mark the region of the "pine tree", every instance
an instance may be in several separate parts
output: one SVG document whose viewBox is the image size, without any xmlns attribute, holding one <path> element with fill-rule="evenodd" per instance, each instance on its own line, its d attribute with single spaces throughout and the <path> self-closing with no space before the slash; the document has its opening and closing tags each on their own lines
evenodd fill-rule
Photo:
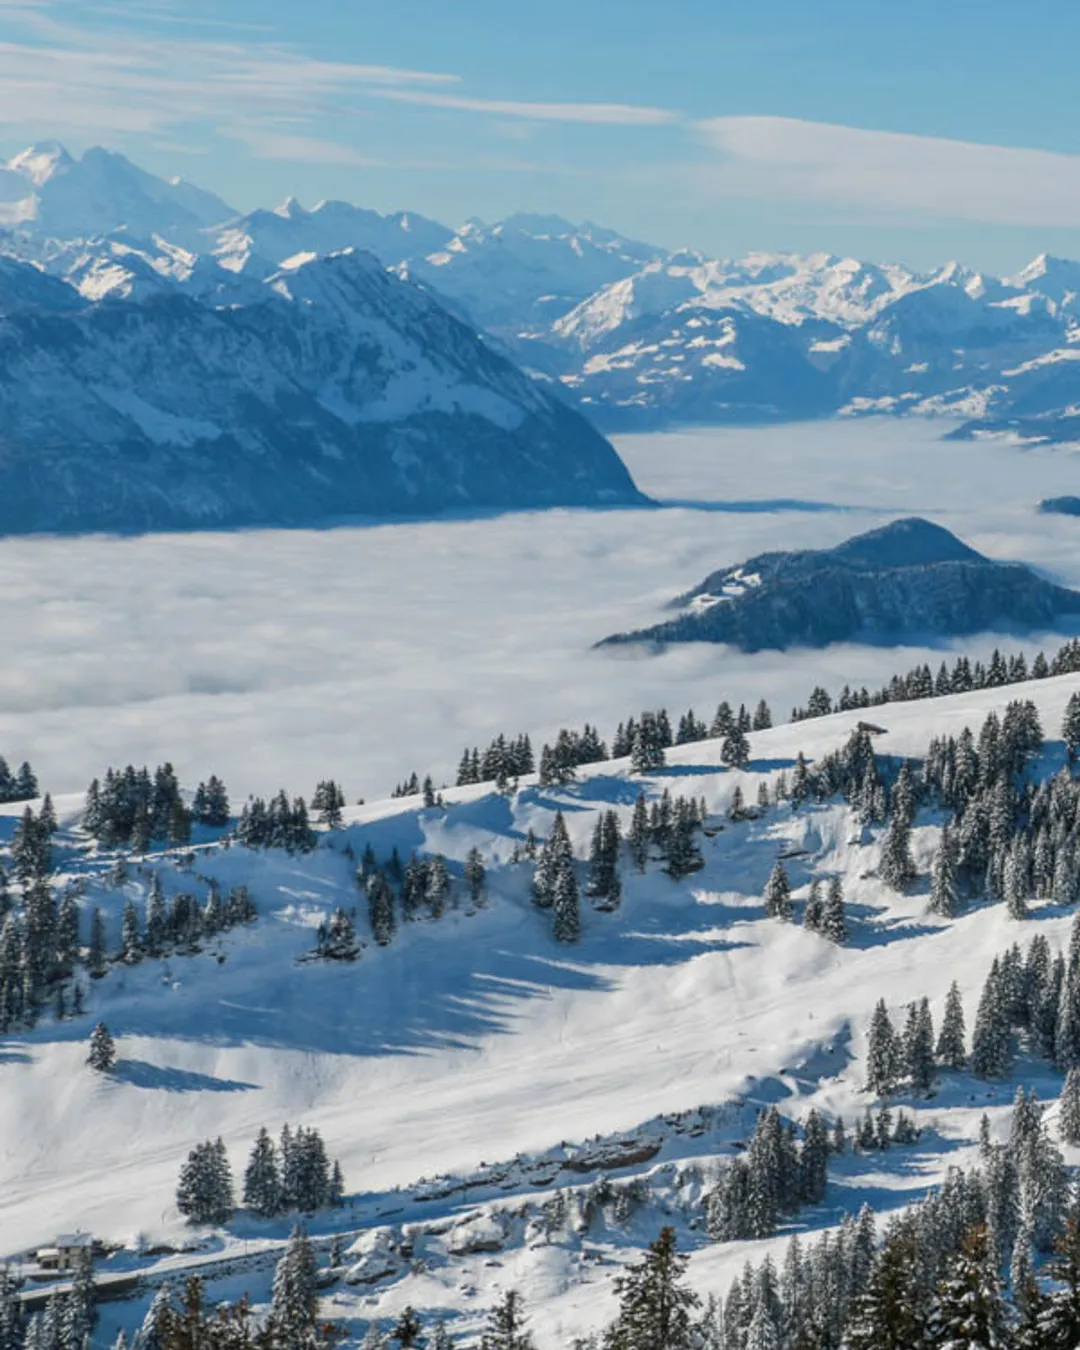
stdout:
<svg viewBox="0 0 1080 1350">
<path fill-rule="evenodd" d="M 1074 762 L 1080 749 L 1080 691 L 1071 695 L 1066 706 L 1061 732 L 1070 765 Z"/>
<path fill-rule="evenodd" d="M 847 941 L 849 934 L 845 910 L 842 883 L 838 876 L 834 876 L 830 881 L 823 911 L 820 932 L 825 938 L 837 945 L 842 945 Z"/>
<path fill-rule="evenodd" d="M 568 944 L 576 942 L 580 935 L 580 917 L 578 888 L 572 862 L 568 857 L 563 857 L 557 865 L 552 885 L 553 935 L 558 942 Z"/>
<path fill-rule="evenodd" d="M 234 1210 L 232 1178 L 224 1145 L 221 1138 L 195 1146 L 181 1169 L 176 1198 L 178 1210 L 192 1222 L 203 1224 L 221 1224 L 228 1221 Z"/>
<path fill-rule="evenodd" d="M 143 953 L 143 944 L 138 917 L 133 902 L 126 900 L 123 911 L 121 933 L 121 954 L 124 961 L 130 964 L 134 964 L 141 960 Z"/>
<path fill-rule="evenodd" d="M 1060 1098 L 1059 1128 L 1062 1140 L 1072 1146 L 1080 1145 L 1080 1068 L 1074 1067 L 1068 1070 Z"/>
<path fill-rule="evenodd" d="M 1051 1292 L 1037 1318 L 1037 1335 L 1033 1342 L 1032 1350 L 1074 1350 L 1080 1343 L 1080 1206 L 1074 1196 L 1055 1244 L 1055 1254 L 1048 1270 L 1058 1287 Z"/>
<path fill-rule="evenodd" d="M 693 1310 L 699 1303 L 698 1297 L 684 1282 L 688 1256 L 678 1253 L 675 1232 L 672 1227 L 664 1227 L 641 1261 L 629 1266 L 615 1282 L 615 1291 L 620 1301 L 619 1313 L 604 1337 L 605 1350 L 691 1350 L 694 1344 Z"/>
<path fill-rule="evenodd" d="M 988 1253 L 987 1233 L 985 1227 L 975 1227 L 966 1236 L 958 1253 L 951 1259 L 930 1320 L 930 1342 L 936 1347 L 955 1347 L 959 1350 L 1004 1350 L 1008 1343 L 1005 1308 L 996 1273 Z"/>
<path fill-rule="evenodd" d="M 394 1328 L 393 1337 L 398 1343 L 402 1350 L 413 1350 L 421 1344 L 422 1324 L 411 1305 L 407 1305 Z"/>
<path fill-rule="evenodd" d="M 489 1314 L 486 1326 L 480 1341 L 480 1350 L 534 1350 L 533 1340 L 525 1325 L 524 1303 L 520 1294 L 511 1288 Z"/>
<path fill-rule="evenodd" d="M 1000 964 L 995 957 L 981 996 L 972 1037 L 971 1071 L 980 1078 L 993 1078 L 1005 1076 L 1011 1066 L 1013 1053 L 1008 1014 L 1001 987 Z"/>
<path fill-rule="evenodd" d="M 264 1126 L 260 1130 L 252 1150 L 245 1174 L 243 1197 L 244 1203 L 262 1218 L 275 1216 L 281 1210 L 281 1187 L 275 1146 L 267 1130 Z"/>
<path fill-rule="evenodd" d="M 376 873 L 369 883 L 367 892 L 369 919 L 372 935 L 376 943 L 383 946 L 388 945 L 394 935 L 396 928 L 396 920 L 394 894 L 386 878 L 380 873 Z"/>
<path fill-rule="evenodd" d="M 87 966 L 92 977 L 99 978 L 105 974 L 105 938 L 104 919 L 100 908 L 95 907 L 91 913 L 88 955 Z"/>
<path fill-rule="evenodd" d="M 928 1000 L 924 997 L 919 1004 L 910 1003 L 903 1044 L 904 1075 L 916 1093 L 927 1094 L 933 1085 L 934 1077 L 934 1043 L 932 1019 Z"/>
<path fill-rule="evenodd" d="M 309 1343 L 309 1334 L 314 1326 L 317 1308 L 317 1264 L 314 1250 L 304 1228 L 298 1225 L 293 1230 L 284 1254 L 278 1262 L 273 1279 L 271 1317 L 276 1344 L 284 1350 L 298 1350 Z"/>
<path fill-rule="evenodd" d="M 117 1056 L 114 1041 L 106 1025 L 102 1022 L 98 1022 L 91 1033 L 87 1062 L 94 1069 L 100 1072 L 106 1072 L 115 1066 Z"/>
<path fill-rule="evenodd" d="M 817 933 L 821 932 L 824 915 L 824 903 L 820 879 L 814 878 L 811 883 L 810 889 L 804 910 L 804 925 L 808 931 Z"/>
<path fill-rule="evenodd" d="M 954 838 L 947 824 L 942 830 L 939 846 L 933 859 L 931 889 L 928 912 L 948 918 L 954 917 L 958 909 L 958 897 L 956 877 L 956 854 Z"/>
<path fill-rule="evenodd" d="M 486 873 L 479 849 L 474 846 L 469 851 L 464 866 L 464 878 L 469 891 L 470 899 L 474 906 L 482 905 L 485 891 L 486 879 Z"/>
<path fill-rule="evenodd" d="M 764 910 L 766 917 L 790 922 L 794 914 L 789 878 L 782 862 L 778 859 L 774 865 L 766 886 L 764 897 Z"/>
<path fill-rule="evenodd" d="M 872 1018 L 869 1033 L 867 1071 L 867 1088 L 876 1095 L 883 1097 L 890 1095 L 895 1087 L 899 1072 L 900 1053 L 896 1035 L 883 998 L 877 1004 Z"/>
<path fill-rule="evenodd" d="M 956 1071 L 963 1069 L 967 1063 L 965 1022 L 962 1001 L 958 985 L 954 980 L 947 995 L 944 1013 L 936 1048 L 936 1059 L 941 1066 Z"/>
<path fill-rule="evenodd" d="M 903 891 L 915 878 L 917 874 L 910 847 L 911 826 L 907 816 L 895 809 L 883 841 L 879 871 L 882 880 L 894 890 Z"/>
<path fill-rule="evenodd" d="M 921 1350 L 925 1345 L 924 1297 L 920 1287 L 921 1251 L 918 1236 L 913 1225 L 904 1224 L 890 1233 L 874 1259 L 866 1282 L 853 1290 L 855 1297 L 844 1340 L 845 1350 Z"/>
<path fill-rule="evenodd" d="M 630 827 L 627 838 L 631 857 L 638 872 L 644 872 L 648 857 L 649 837 L 648 811 L 644 791 L 639 791 L 636 798 Z"/>
</svg>

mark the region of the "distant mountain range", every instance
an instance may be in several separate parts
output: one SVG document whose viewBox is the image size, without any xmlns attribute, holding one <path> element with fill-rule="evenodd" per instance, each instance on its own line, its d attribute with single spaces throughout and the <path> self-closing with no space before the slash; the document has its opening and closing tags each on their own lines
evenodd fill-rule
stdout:
<svg viewBox="0 0 1080 1350">
<path fill-rule="evenodd" d="M 0 250 L 0 530 L 138 529 L 308 521 L 350 515 L 431 515 L 449 510 L 637 504 L 644 501 L 611 445 L 573 408 L 535 381 L 428 293 L 393 274 L 370 252 L 342 246 L 358 238 L 393 254 L 395 236 L 435 241 L 440 227 L 411 217 L 386 218 L 344 206 L 255 214 L 208 230 L 205 222 L 228 212 L 223 203 L 186 185 L 162 183 L 107 152 L 90 152 L 77 162 L 56 146 L 17 155 L 0 173 L 7 217 L 16 226 Z M 110 232 L 90 238 L 55 236 L 81 217 Z"/>
<path fill-rule="evenodd" d="M 104 483 L 97 504 L 45 500 L 44 494 L 84 476 L 71 468 L 95 445 L 95 472 L 127 477 L 118 498 L 140 519 L 275 518 L 264 476 L 256 474 L 230 507 L 231 478 L 184 498 L 151 481 L 155 462 L 235 464 L 225 447 L 242 444 L 252 419 L 275 454 L 304 465 L 298 491 L 281 491 L 296 512 L 433 510 L 451 506 L 640 500 L 610 448 L 574 414 L 604 430 L 870 414 L 947 413 L 967 419 L 956 435 L 1004 434 L 1024 441 L 1080 438 L 1080 264 L 1042 256 L 1011 279 L 989 278 L 953 263 L 926 274 L 826 255 L 753 254 L 734 262 L 669 252 L 597 226 L 532 214 L 452 228 L 409 212 L 386 216 L 341 201 L 239 213 L 217 196 L 183 181 L 158 179 L 116 153 L 94 148 L 77 160 L 56 144 L 31 147 L 0 166 L 0 409 L 0 497 L 24 502 L 28 519 L 103 520 L 109 513 Z M 374 313 L 359 322 L 334 288 L 291 299 L 299 279 L 350 276 L 370 299 L 383 272 Z M 273 314 L 268 332 L 242 331 L 246 315 Z M 495 383 L 515 414 L 474 395 Z M 226 360 L 210 361 L 214 333 L 228 333 Z M 168 330 L 169 363 L 147 347 Z M 326 260 L 350 250 L 355 260 L 334 270 Z"/>
<path fill-rule="evenodd" d="M 1062 619 L 1080 615 L 1080 593 L 1050 584 L 1024 565 L 996 562 L 976 552 L 945 529 L 921 518 L 908 518 L 853 538 L 833 549 L 768 553 L 713 573 L 674 603 L 679 616 L 648 628 L 607 638 L 605 644 L 640 642 L 662 645 L 687 642 L 727 643 L 746 651 L 824 646 L 841 641 L 891 642 L 961 636 L 985 630 L 1020 632 L 1055 628 Z"/>
</svg>

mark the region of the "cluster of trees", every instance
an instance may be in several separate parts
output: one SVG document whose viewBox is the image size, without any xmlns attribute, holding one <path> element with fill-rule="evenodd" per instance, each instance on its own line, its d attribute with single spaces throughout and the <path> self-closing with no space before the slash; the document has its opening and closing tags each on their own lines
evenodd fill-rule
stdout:
<svg viewBox="0 0 1080 1350">
<path fill-rule="evenodd" d="M 637 871 L 644 872 L 647 863 L 652 856 L 663 862 L 664 870 L 675 879 L 692 874 L 704 865 L 696 835 L 708 816 L 705 801 L 681 796 L 673 798 L 667 788 L 649 807 L 644 792 L 638 792 L 627 836 L 628 851 Z"/>
<path fill-rule="evenodd" d="M 708 1233 L 719 1242 L 771 1237 L 782 1215 L 795 1213 L 802 1205 L 819 1203 L 825 1196 L 829 1158 L 834 1146 L 824 1120 L 816 1110 L 810 1111 L 800 1143 L 795 1122 L 785 1122 L 774 1105 L 760 1115 L 751 1139 L 744 1153 L 732 1161 L 705 1202 Z"/>
<path fill-rule="evenodd" d="M 29 762 L 23 762 L 14 774 L 5 758 L 0 755 L 0 803 L 8 803 L 35 800 L 40 794 L 38 780 Z"/>
<path fill-rule="evenodd" d="M 211 775 L 208 780 L 199 783 L 193 796 L 191 808 L 191 814 L 195 823 L 212 827 L 223 827 L 229 824 L 230 816 L 230 805 L 227 790 L 222 780 L 215 775 Z"/>
<path fill-rule="evenodd" d="M 582 765 L 606 761 L 608 757 L 607 748 L 595 728 L 586 723 L 581 732 L 562 728 L 559 732 L 553 745 L 545 743 L 542 748 L 539 761 L 538 780 L 541 786 L 563 785 L 576 779 L 576 769 Z"/>
<path fill-rule="evenodd" d="M 123 907 L 119 959 L 133 965 L 147 957 L 158 959 L 176 950 L 189 953 L 198 950 L 200 941 L 257 919 L 257 906 L 246 885 L 234 886 L 224 897 L 216 880 L 210 879 L 207 884 L 207 899 L 201 903 L 195 895 L 181 891 L 167 902 L 158 873 L 151 876 L 143 924 L 133 901 L 129 898 Z"/>
<path fill-rule="evenodd" d="M 284 1126 L 276 1146 L 265 1128 L 261 1129 L 251 1152 L 244 1177 L 243 1203 L 262 1218 L 293 1211 L 309 1213 L 343 1202 L 344 1181 L 339 1162 L 330 1163 L 323 1139 L 316 1129 Z M 233 1176 L 225 1146 L 221 1138 L 196 1145 L 181 1168 L 176 1195 L 177 1208 L 191 1223 L 224 1224 L 231 1218 L 236 1209 Z"/>
<path fill-rule="evenodd" d="M 339 1161 L 330 1163 L 322 1137 L 316 1129 L 299 1126 L 292 1131 L 286 1123 L 276 1146 L 265 1127 L 261 1129 L 252 1149 L 245 1173 L 243 1193 L 243 1203 L 261 1217 L 271 1217 L 290 1211 L 311 1213 L 327 1207 L 341 1204 L 344 1196 L 344 1181 Z"/>
<path fill-rule="evenodd" d="M 45 878 L 51 870 L 51 840 L 58 827 L 57 820 L 50 794 L 45 794 L 40 811 L 36 816 L 31 806 L 26 807 L 15 828 L 11 845 L 11 857 L 15 874 L 24 886 L 36 880 Z"/>
<path fill-rule="evenodd" d="M 81 946 L 79 908 L 70 890 L 57 902 L 56 896 L 46 880 L 37 878 L 24 887 L 19 903 L 15 906 L 6 890 L 0 895 L 0 911 L 5 914 L 0 932 L 0 1031 L 35 1025 L 44 1007 L 52 1001 L 58 1017 L 82 1013 L 82 986 L 74 979 L 78 965 L 84 965 L 91 975 L 105 972 L 104 924 L 99 910 L 92 917 L 89 949 Z M 73 981 L 73 991 L 66 992 Z"/>
<path fill-rule="evenodd" d="M 500 733 L 488 746 L 482 755 L 478 747 L 464 750 L 458 769 L 456 781 L 457 786 L 493 782 L 502 791 L 512 782 L 535 771 L 535 761 L 529 736 L 524 734 L 514 738 L 508 738 Z"/>
<path fill-rule="evenodd" d="M 155 841 L 167 842 L 171 846 L 180 846 L 190 842 L 192 815 L 183 802 L 179 785 L 172 764 L 166 763 L 156 768 L 152 776 L 146 766 L 136 770 L 131 764 L 122 770 L 108 769 L 103 780 L 94 779 L 88 788 L 83 819 L 83 828 L 102 844 L 109 847 L 126 846 L 142 854 Z"/>
<path fill-rule="evenodd" d="M 966 1062 L 966 1050 L 964 1014 L 958 987 L 954 981 L 946 1000 L 940 1033 L 935 1041 L 933 1021 L 927 998 L 909 1004 L 903 1031 L 898 1033 L 894 1027 L 884 999 L 879 1000 L 872 1016 L 868 1035 L 867 1088 L 880 1097 L 888 1097 L 903 1087 L 924 1095 L 930 1092 L 936 1080 L 939 1068 L 962 1069 Z"/>
<path fill-rule="evenodd" d="M 1080 1198 L 1069 1192 L 1058 1151 L 1049 1140 L 1037 1101 L 1021 1093 L 1016 1100 L 1009 1137 L 1001 1144 L 984 1141 L 980 1166 L 971 1170 L 951 1169 L 941 1189 L 889 1220 L 879 1242 L 873 1213 L 867 1208 L 810 1246 L 793 1238 L 779 1273 L 771 1259 L 747 1268 L 715 1311 L 716 1345 L 739 1350 L 794 1350 L 805 1345 L 827 1350 L 1055 1350 L 1080 1344 Z M 1033 1277 L 1034 1253 L 1054 1252 L 1046 1270 L 1054 1282 L 1044 1293 Z"/>
<path fill-rule="evenodd" d="M 250 848 L 279 848 L 291 853 L 308 853 L 317 845 L 317 835 L 311 827 L 307 807 L 303 796 L 290 800 L 285 791 L 281 791 L 267 803 L 261 797 L 252 797 L 244 804 L 235 832 L 238 843 Z"/>
<path fill-rule="evenodd" d="M 372 936 L 378 945 L 387 945 L 393 939 L 400 921 L 411 922 L 424 918 L 437 919 L 458 906 L 458 886 L 443 855 L 412 855 L 404 865 L 395 846 L 388 861 L 380 863 L 369 843 L 356 871 L 357 882 L 366 899 Z M 359 951 L 352 916 L 339 909 L 320 934 L 319 953 L 330 957 L 352 959 Z M 486 889 L 486 871 L 480 851 L 473 846 L 467 856 L 461 873 L 472 906 L 483 905 Z"/>
<path fill-rule="evenodd" d="M 848 930 L 842 882 L 839 876 L 833 876 L 825 888 L 817 877 L 812 880 L 804 909 L 804 927 L 839 945 L 847 941 Z M 765 917 L 791 923 L 796 915 L 789 875 L 781 859 L 775 862 L 767 881 L 763 897 Z"/>
<path fill-rule="evenodd" d="M 1073 639 L 1063 645 L 1050 660 L 1040 651 L 1030 663 L 1022 652 L 1005 657 L 996 649 L 988 663 L 972 662 L 965 656 L 958 657 L 951 668 L 943 661 L 935 677 L 927 664 L 916 666 L 905 675 L 895 674 L 888 684 L 872 694 L 865 687 L 855 691 L 846 685 L 835 701 L 822 686 L 815 687 L 805 705 L 792 709 L 792 722 L 828 715 L 835 712 L 875 707 L 895 702 L 913 701 L 986 688 L 1001 687 L 1029 680 L 1080 672 L 1080 640 Z"/>
<path fill-rule="evenodd" d="M 572 847 L 561 810 L 556 813 L 550 835 L 539 851 L 535 864 L 532 887 L 534 902 L 539 908 L 552 911 L 552 934 L 558 942 L 574 943 L 580 935 L 580 913 L 578 884 L 575 871 Z"/>
</svg>

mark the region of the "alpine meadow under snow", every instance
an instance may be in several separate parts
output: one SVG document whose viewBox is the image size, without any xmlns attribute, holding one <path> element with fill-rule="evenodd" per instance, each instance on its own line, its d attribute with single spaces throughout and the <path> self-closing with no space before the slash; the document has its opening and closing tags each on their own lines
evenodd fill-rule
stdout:
<svg viewBox="0 0 1080 1350">
<path fill-rule="evenodd" d="M 929 273 L 814 254 L 708 260 L 540 214 L 460 227 L 333 202 L 240 213 L 189 183 L 154 178 L 118 154 L 43 144 L 0 165 L 0 629 L 8 639 L 0 697 L 0 1350 L 468 1350 L 1074 1350 L 1080 1339 L 1080 529 L 1074 510 L 1078 265 L 1045 257 L 1003 281 L 952 264 Z"/>
</svg>

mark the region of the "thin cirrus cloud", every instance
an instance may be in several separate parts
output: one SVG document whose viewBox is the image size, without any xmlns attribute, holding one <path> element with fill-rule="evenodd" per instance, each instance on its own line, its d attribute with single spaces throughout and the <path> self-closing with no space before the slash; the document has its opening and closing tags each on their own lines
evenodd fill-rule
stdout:
<svg viewBox="0 0 1080 1350">
<path fill-rule="evenodd" d="M 537 102 L 487 99 L 415 89 L 389 88 L 371 90 L 376 96 L 393 101 L 432 108 L 462 111 L 536 121 L 615 126 L 656 126 L 678 122 L 679 114 L 673 111 L 653 107 L 622 104 Z"/>
<path fill-rule="evenodd" d="M 769 116 L 725 116 L 698 122 L 695 131 L 720 158 L 692 170 L 698 187 L 717 197 L 793 201 L 902 216 L 1024 226 L 1074 226 L 1080 223 L 1080 156 Z"/>
</svg>

